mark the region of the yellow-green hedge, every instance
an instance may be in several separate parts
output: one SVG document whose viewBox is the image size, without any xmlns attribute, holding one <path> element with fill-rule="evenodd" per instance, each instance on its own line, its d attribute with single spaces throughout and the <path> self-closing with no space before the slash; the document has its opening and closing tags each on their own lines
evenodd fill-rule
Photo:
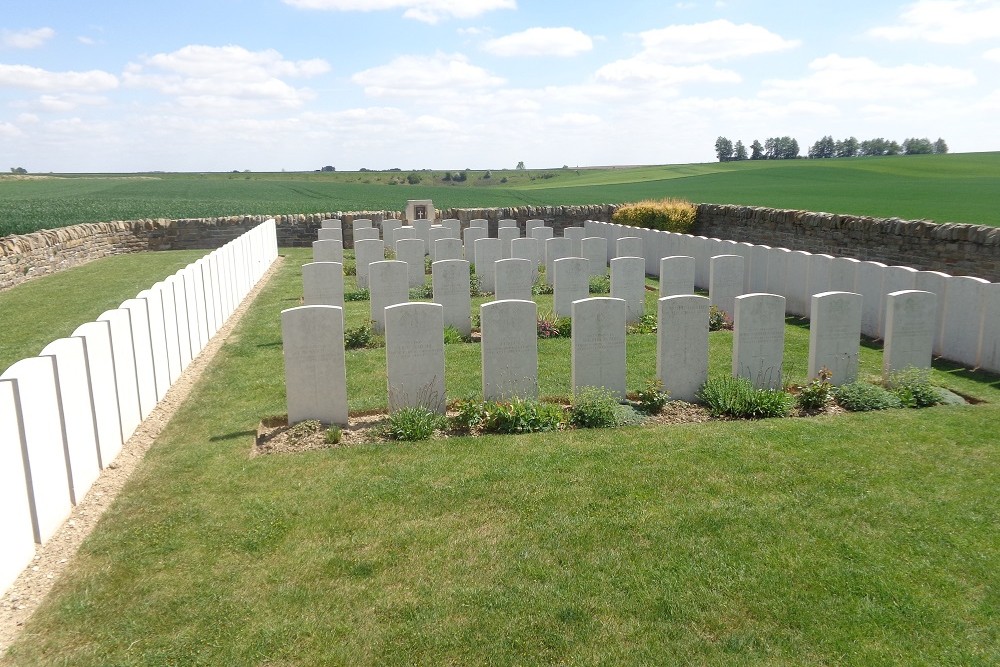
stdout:
<svg viewBox="0 0 1000 667">
<path fill-rule="evenodd" d="M 697 206 L 684 200 L 670 199 L 661 200 L 646 200 L 621 206 L 612 216 L 612 221 L 619 224 L 679 233 L 689 233 L 692 229 L 696 220 Z"/>
</svg>

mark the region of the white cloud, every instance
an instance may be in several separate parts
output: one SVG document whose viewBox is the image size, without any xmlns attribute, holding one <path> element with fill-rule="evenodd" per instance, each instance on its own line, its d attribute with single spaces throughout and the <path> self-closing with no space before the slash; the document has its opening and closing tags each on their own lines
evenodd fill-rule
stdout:
<svg viewBox="0 0 1000 667">
<path fill-rule="evenodd" d="M 16 126 L 8 122 L 0 121 L 0 137 L 11 139 L 22 136 L 23 132 Z"/>
<path fill-rule="evenodd" d="M 908 6 L 901 14 L 899 23 L 889 26 L 877 27 L 868 31 L 869 36 L 893 41 L 904 40 L 922 40 L 944 44 L 965 44 L 981 40 L 1000 37 L 1000 3 L 995 0 L 920 0 Z"/>
<path fill-rule="evenodd" d="M 729 60 L 767 53 L 783 51 L 795 48 L 801 43 L 797 40 L 787 40 L 761 26 L 750 24 L 735 24 L 723 18 L 705 23 L 669 26 L 639 33 L 643 48 L 642 52 L 636 57 L 643 60 L 666 63 L 692 63 L 716 60 Z"/>
<path fill-rule="evenodd" d="M 286 4 L 303 9 L 365 12 L 404 9 L 403 17 L 433 24 L 447 18 L 470 19 L 491 11 L 501 9 L 516 9 L 516 0 L 283 0 Z"/>
<path fill-rule="evenodd" d="M 8 48 L 27 49 L 37 48 L 53 37 L 56 33 L 52 28 L 44 27 L 43 28 L 14 31 L 5 29 L 0 32 L 0 45 Z"/>
<path fill-rule="evenodd" d="M 983 58 L 990 61 L 1000 63 L 1000 48 L 995 48 L 987 51 L 983 54 Z"/>
<path fill-rule="evenodd" d="M 546 28 L 534 27 L 526 30 L 489 40 L 482 46 L 484 50 L 494 55 L 503 57 L 522 56 L 547 56 L 570 57 L 592 50 L 594 41 L 583 32 L 569 27 Z"/>
<path fill-rule="evenodd" d="M 665 85 L 674 85 L 688 83 L 715 83 L 720 84 L 739 83 L 743 80 L 740 75 L 731 70 L 715 68 L 709 65 L 681 66 L 667 65 L 635 59 L 628 59 L 613 62 L 598 69 L 596 75 L 598 79 L 614 82 L 647 82 Z"/>
<path fill-rule="evenodd" d="M 181 105 L 187 107 L 203 107 L 236 106 L 250 101 L 265 102 L 286 107 L 298 107 L 315 95 L 309 89 L 292 87 L 282 77 L 313 77 L 329 71 L 330 67 L 326 61 L 319 59 L 296 61 L 285 60 L 281 54 L 272 49 L 254 52 L 239 46 L 214 47 L 201 45 L 189 45 L 171 53 L 163 53 L 145 58 L 141 64 L 130 63 L 122 77 L 126 85 L 153 89 L 163 94 L 176 97 Z"/>
<path fill-rule="evenodd" d="M 889 67 L 884 67 L 865 57 L 848 58 L 833 54 L 813 61 L 808 65 L 812 73 L 804 78 L 796 80 L 769 80 L 764 82 L 766 88 L 761 94 L 766 97 L 785 97 L 802 99 L 855 100 L 868 102 L 872 100 L 908 100 L 930 98 L 940 94 L 942 90 L 968 87 L 976 84 L 976 77 L 970 71 L 944 66 L 911 64 Z"/>
<path fill-rule="evenodd" d="M 6 86 L 38 91 L 52 92 L 77 91 L 94 92 L 110 90 L 118 87 L 118 78 L 110 73 L 98 70 L 93 70 L 82 72 L 71 71 L 63 72 L 53 72 L 25 65 L 10 65 L 0 64 L 0 87 Z"/>
<path fill-rule="evenodd" d="M 386 64 L 359 72 L 350 77 L 353 82 L 363 87 L 365 94 L 374 97 L 400 97 L 451 96 L 486 90 L 504 85 L 505 81 L 481 68 L 470 64 L 464 55 L 438 53 L 433 56 L 401 56 Z"/>
</svg>

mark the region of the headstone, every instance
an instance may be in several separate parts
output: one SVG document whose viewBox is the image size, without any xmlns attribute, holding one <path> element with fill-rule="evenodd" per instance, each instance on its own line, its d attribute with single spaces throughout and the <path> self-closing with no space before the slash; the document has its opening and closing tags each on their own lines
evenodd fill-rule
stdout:
<svg viewBox="0 0 1000 667">
<path fill-rule="evenodd" d="M 449 238 L 461 239 L 461 223 L 460 219 L 450 218 L 441 221 L 441 226 L 449 230 Z"/>
<path fill-rule="evenodd" d="M 580 240 L 580 255 L 589 261 L 591 277 L 598 277 L 606 275 L 608 271 L 607 248 L 607 240 L 602 237 L 585 237 Z"/>
<path fill-rule="evenodd" d="M 664 296 L 658 300 L 657 354 L 656 375 L 672 399 L 693 402 L 697 400 L 698 392 L 707 380 L 710 300 L 706 297 L 691 294 Z"/>
<path fill-rule="evenodd" d="M 437 259 L 436 254 L 436 245 L 437 241 L 447 238 L 449 238 L 450 230 L 439 225 L 432 225 L 429 231 L 429 238 L 428 255 L 433 262 Z"/>
<path fill-rule="evenodd" d="M 313 262 L 335 262 L 343 264 L 343 248 L 342 243 L 338 240 L 320 240 L 312 243 L 313 251 Z"/>
<path fill-rule="evenodd" d="M 829 291 L 843 291 L 860 293 L 856 286 L 858 269 L 860 261 L 854 258 L 834 257 L 830 266 L 830 272 Z"/>
<path fill-rule="evenodd" d="M 767 291 L 767 286 L 768 264 L 770 256 L 771 247 L 766 245 L 755 245 L 751 251 L 751 260 L 750 281 L 746 288 L 754 293 L 763 293 Z"/>
<path fill-rule="evenodd" d="M 389 306 L 407 302 L 409 293 L 408 274 L 408 267 L 407 262 L 395 260 L 383 260 L 369 264 L 370 316 L 373 323 L 373 329 L 378 333 L 383 333 L 385 328 L 384 309 Z"/>
<path fill-rule="evenodd" d="M 0 500 L 3 510 L 0 514 L 0 533 L 3 537 L 3 547 L 0 551 L 0 596 L 4 593 L 24 568 L 30 564 L 34 556 L 34 536 L 23 464 L 22 452 L 25 447 L 22 436 L 20 411 L 16 380 L 0 380 L 0 444 Z"/>
<path fill-rule="evenodd" d="M 205 295 L 206 287 L 200 263 L 195 263 L 186 267 L 193 285 L 193 294 L 189 302 L 189 307 L 193 306 L 193 314 L 189 316 L 189 321 L 197 327 L 198 345 L 197 349 L 199 353 L 207 344 L 211 336 L 209 330 L 210 326 L 207 318 L 206 299 Z"/>
<path fill-rule="evenodd" d="M 554 238 L 554 232 L 552 227 L 544 226 L 538 226 L 533 228 L 530 234 L 531 238 L 534 238 L 538 240 L 542 246 L 544 251 L 544 246 L 547 240 Z"/>
<path fill-rule="evenodd" d="M 812 254 L 808 252 L 795 250 L 789 254 L 786 281 L 786 306 L 790 314 L 800 317 L 807 317 L 809 313 L 810 302 L 809 285 L 809 264 Z"/>
<path fill-rule="evenodd" d="M 395 230 L 392 240 L 393 248 L 398 240 L 410 239 L 418 239 L 417 232 L 412 226 L 403 226 Z"/>
<path fill-rule="evenodd" d="M 505 218 L 498 220 L 498 229 L 500 228 L 517 227 L 517 221 L 514 219 Z"/>
<path fill-rule="evenodd" d="M 554 284 L 553 299 L 553 313 L 559 317 L 571 317 L 573 302 L 588 298 L 589 294 L 589 271 L 588 260 L 577 257 L 565 257 L 553 261 Z"/>
<path fill-rule="evenodd" d="M 326 219 L 321 221 L 321 229 L 341 229 L 342 223 L 340 219 Z"/>
<path fill-rule="evenodd" d="M 387 247 L 393 248 L 396 238 L 396 233 L 402 226 L 402 221 L 395 219 L 390 219 L 388 220 L 384 220 L 381 225 L 382 233 L 382 239 Z"/>
<path fill-rule="evenodd" d="M 639 257 L 618 257 L 611 260 L 610 265 L 610 287 L 611 297 L 621 299 L 626 302 L 626 322 L 630 324 L 639 321 L 645 313 L 645 264 L 643 259 Z"/>
<path fill-rule="evenodd" d="M 532 231 L 536 228 L 545 226 L 544 220 L 538 219 L 527 219 L 525 225 L 525 237 L 532 238 Z"/>
<path fill-rule="evenodd" d="M 495 271 L 494 262 L 501 260 L 501 240 L 492 238 L 483 238 L 475 241 L 474 249 L 475 257 L 475 272 L 479 276 L 481 291 L 489 293 L 493 293 L 495 289 Z"/>
<path fill-rule="evenodd" d="M 937 296 L 929 292 L 914 290 L 904 290 L 890 293 L 887 297 L 886 326 L 883 353 L 883 381 L 890 382 L 894 374 L 910 367 L 929 370 L 931 366 L 937 303 Z"/>
<path fill-rule="evenodd" d="M 779 295 L 754 293 L 735 297 L 732 367 L 732 375 L 749 379 L 756 388 L 777 389 L 782 388 L 785 298 Z"/>
<path fill-rule="evenodd" d="M 878 338 L 880 328 L 882 300 L 885 293 L 883 287 L 886 265 L 880 262 L 865 261 L 858 264 L 857 271 L 855 292 L 861 294 L 863 298 L 862 323 L 862 334 L 871 338 Z"/>
<path fill-rule="evenodd" d="M 902 266 L 888 266 L 884 272 L 882 294 L 879 310 L 879 336 L 881 339 L 884 335 L 886 306 L 887 302 L 887 295 L 892 292 L 911 290 L 915 289 L 915 278 L 918 271 L 910 267 Z M 935 321 L 938 319 L 935 314 Z"/>
<path fill-rule="evenodd" d="M 644 257 L 642 239 L 635 236 L 625 236 L 617 240 L 615 247 L 615 257 Z"/>
<path fill-rule="evenodd" d="M 441 305 L 443 309 L 442 315 L 444 326 L 452 326 L 463 336 L 471 336 L 471 307 L 470 284 L 471 271 L 469 262 L 462 259 L 436 260 L 432 265 L 432 286 L 434 303 Z"/>
<path fill-rule="evenodd" d="M 789 277 L 788 273 L 791 251 L 786 248 L 771 248 L 768 254 L 767 279 L 767 292 L 769 293 L 786 297 L 786 309 L 787 307 L 787 295 L 789 291 L 788 284 Z"/>
<path fill-rule="evenodd" d="M 695 258 L 688 256 L 669 256 L 660 259 L 660 297 L 694 295 L 695 263 Z"/>
<path fill-rule="evenodd" d="M 430 236 L 431 220 L 425 219 L 420 219 L 418 220 L 411 220 L 411 225 L 416 235 L 415 238 L 418 238 L 424 241 L 425 247 L 425 252 L 429 252 L 429 245 L 431 240 Z"/>
<path fill-rule="evenodd" d="M 747 242 L 741 242 L 736 245 L 736 254 L 741 255 L 744 259 L 744 281 L 745 289 L 749 291 L 752 290 L 752 261 L 754 254 L 755 245 Z M 668 234 L 668 236 L 677 236 L 673 234 Z"/>
<path fill-rule="evenodd" d="M 469 226 L 472 228 L 477 228 L 488 229 L 488 219 L 477 218 L 470 220 Z"/>
<path fill-rule="evenodd" d="M 463 239 L 464 258 L 474 264 L 475 259 L 474 242 L 483 238 L 488 238 L 487 229 L 479 227 L 469 227 L 464 232 Z"/>
<path fill-rule="evenodd" d="M 338 229 L 320 229 L 316 238 L 320 241 L 335 241 L 343 243 L 343 235 L 341 229 L 337 228 Z"/>
<path fill-rule="evenodd" d="M 494 264 L 495 274 L 495 282 L 494 299 L 499 300 L 532 300 L 533 266 L 531 260 L 511 258 L 498 261 Z"/>
<path fill-rule="evenodd" d="M 845 291 L 843 290 L 831 290 L 830 285 L 830 281 L 831 267 L 834 257 L 827 254 L 814 254 L 810 256 L 808 263 L 808 285 L 807 287 L 809 312 L 805 313 L 811 320 L 811 316 L 812 297 L 818 294 L 833 291 Z"/>
<path fill-rule="evenodd" d="M 355 244 L 361 240 L 379 240 L 380 236 L 379 229 L 372 227 L 362 227 L 354 231 L 353 240 Z"/>
<path fill-rule="evenodd" d="M 582 227 L 567 227 L 563 229 L 563 237 L 571 240 L 572 244 L 572 256 L 579 257 L 583 257 L 582 252 L 581 241 L 585 236 L 585 229 Z"/>
<path fill-rule="evenodd" d="M 352 229 L 355 235 L 355 239 L 358 231 L 363 229 L 372 228 L 373 224 L 371 219 L 361 218 L 363 219 L 355 219 L 352 223 Z"/>
<path fill-rule="evenodd" d="M 856 293 L 827 291 L 812 295 L 808 366 L 808 379 L 815 379 L 824 367 L 831 372 L 830 383 L 837 386 L 854 382 L 858 373 L 862 303 L 862 296 Z"/>
<path fill-rule="evenodd" d="M 60 420 L 71 473 L 71 499 L 74 505 L 82 499 L 99 475 L 101 468 L 95 418 L 91 399 L 92 391 L 87 364 L 85 339 L 78 337 L 57 339 L 46 346 L 38 356 L 52 357 L 55 365 L 59 414 L 51 416 Z"/>
<path fill-rule="evenodd" d="M 734 298 L 746 292 L 743 282 L 744 278 L 743 258 L 738 255 L 718 255 L 710 258 L 709 296 L 712 304 L 732 316 L 735 306 Z"/>
<path fill-rule="evenodd" d="M 425 261 L 424 242 L 420 239 L 415 238 L 411 239 L 401 239 L 396 242 L 395 252 L 397 260 L 406 262 L 408 270 L 408 284 L 410 288 L 419 287 L 425 283 L 426 276 L 425 269 Z"/>
<path fill-rule="evenodd" d="M 500 300 L 480 305 L 482 384 L 483 400 L 538 399 L 537 329 L 537 306 L 532 300 Z M 502 259 L 501 263 L 511 261 Z"/>
<path fill-rule="evenodd" d="M 315 305 L 282 310 L 281 319 L 288 419 L 289 425 L 312 419 L 328 424 L 348 425 L 348 409 L 343 320 L 343 309 L 337 306 Z"/>
<path fill-rule="evenodd" d="M 947 287 L 947 282 L 950 276 L 945 273 L 934 271 L 918 271 L 915 276 L 914 289 L 931 292 L 938 296 L 937 318 L 935 326 L 935 340 L 933 350 L 934 356 L 941 356 L 943 352 L 944 317 L 945 305 L 945 294 Z"/>
<path fill-rule="evenodd" d="M 983 287 L 982 299 L 983 303 L 983 313 L 980 337 L 978 367 L 994 373 L 1000 372 L 1000 283 L 992 283 Z"/>
<path fill-rule="evenodd" d="M 449 237 L 436 240 L 435 244 L 434 261 L 463 259 L 463 248 L 462 241 L 456 238 Z"/>
<path fill-rule="evenodd" d="M 571 364 L 572 385 L 575 396 L 585 387 L 604 388 L 612 392 L 619 398 L 624 398 L 626 390 L 626 348 L 625 344 L 626 312 L 626 303 L 620 299 L 599 297 L 577 300 L 572 305 Z"/>
<path fill-rule="evenodd" d="M 445 413 L 446 400 L 444 378 L 445 366 L 444 362 L 443 307 L 437 303 L 414 302 L 388 307 L 386 311 L 386 357 L 389 411 L 394 412 L 402 408 L 421 406 L 441 414 Z"/>
<path fill-rule="evenodd" d="M 111 324 L 106 321 L 84 323 L 77 328 L 72 335 L 85 340 L 87 368 L 92 391 L 91 396 L 92 409 L 95 417 L 100 465 L 104 468 L 113 461 L 120 451 L 124 440 L 122 430 L 122 417 L 120 413 L 111 336 Z"/>
<path fill-rule="evenodd" d="M 702 289 L 707 290 L 709 286 L 710 271 L 709 260 L 712 253 L 710 251 L 710 242 L 708 238 L 703 236 L 691 236 L 688 246 L 688 250 L 684 254 L 695 257 L 696 261 L 695 286 Z"/>
<path fill-rule="evenodd" d="M 35 542 L 45 543 L 68 516 L 71 510 L 71 482 L 58 403 L 58 393 L 53 356 L 25 358 L 14 363 L 0 376 L 0 380 L 16 380 L 19 397 L 25 449 L 21 452 L 27 461 L 25 476 L 28 486 Z M 3 447 L 15 446 L 7 440 Z"/>
<path fill-rule="evenodd" d="M 554 271 L 553 264 L 556 260 L 571 257 L 572 255 L 572 244 L 571 239 L 561 238 L 550 238 L 545 241 L 545 262 L 546 274 L 545 276 L 547 285 L 554 285 Z M 567 309 L 570 303 L 567 302 Z"/>
<path fill-rule="evenodd" d="M 148 311 L 144 300 L 136 299 L 128 299 L 121 304 L 121 309 L 126 310 L 130 313 L 130 319 L 135 367 L 140 405 L 140 411 L 143 419 L 151 413 L 158 401 L 157 397 L 155 371 L 153 363 L 148 317 Z"/>
<path fill-rule="evenodd" d="M 511 258 L 511 244 L 513 240 L 520 238 L 520 230 L 515 226 L 506 226 L 498 229 L 498 237 L 501 242 L 501 247 L 502 259 L 507 259 Z"/>
<path fill-rule="evenodd" d="M 944 300 L 944 310 L 943 357 L 971 368 L 978 363 L 980 335 L 982 324 L 984 304 L 984 291 L 989 282 L 979 278 L 964 276 L 948 277 Z"/>
<path fill-rule="evenodd" d="M 542 257 L 540 251 L 540 244 L 538 240 L 533 238 L 521 238 L 512 240 L 511 249 L 512 259 L 528 259 L 531 263 L 531 280 L 532 284 L 538 279 L 538 268 L 542 263 Z"/>
<path fill-rule="evenodd" d="M 164 318 L 162 292 L 152 289 L 140 291 L 136 298 L 146 302 L 147 322 L 150 340 L 157 402 L 164 398 L 171 385 L 170 374 L 167 353 L 166 328 Z"/>
<path fill-rule="evenodd" d="M 185 283 L 182 275 L 179 271 L 164 281 L 173 287 L 174 311 L 176 326 L 176 334 L 178 342 L 179 368 L 180 372 L 187 368 L 192 358 L 191 350 L 190 329 L 188 319 L 188 309 L 186 300 Z"/>
<path fill-rule="evenodd" d="M 343 265 L 336 262 L 313 262 L 302 265 L 302 274 L 304 301 L 304 305 L 324 305 L 344 307 L 344 290 Z"/>
<path fill-rule="evenodd" d="M 379 261 L 384 261 L 384 242 L 380 240 L 361 240 L 354 243 L 356 262 L 356 274 L 357 284 L 359 288 L 369 288 L 369 267 L 371 263 Z"/>
</svg>

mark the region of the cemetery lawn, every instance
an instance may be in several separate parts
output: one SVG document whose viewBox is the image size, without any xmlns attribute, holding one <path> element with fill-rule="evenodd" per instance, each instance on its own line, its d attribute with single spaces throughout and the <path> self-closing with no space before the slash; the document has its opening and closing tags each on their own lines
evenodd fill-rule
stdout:
<svg viewBox="0 0 1000 667">
<path fill-rule="evenodd" d="M 409 444 L 376 444 L 249 458 L 260 417 L 284 412 L 279 311 L 299 304 L 301 267 L 311 252 L 294 248 L 221 351 L 6 658 L 11 665 L 270 664 L 996 664 L 1000 659 L 1000 499 L 1000 458 L 995 444 L 1000 402 L 999 378 L 939 367 L 933 379 L 988 403 L 864 414 L 475 438 L 459 437 Z M 384 350 L 363 350 L 347 354 L 352 412 L 385 405 Z M 478 344 L 447 345 L 449 399 L 479 392 Z M 568 393 L 569 341 L 539 341 L 542 394 Z M 628 336 L 630 391 L 654 374 L 655 335 Z M 805 376 L 808 327 L 791 320 L 785 330 L 789 377 Z M 731 334 L 711 333 L 711 374 L 727 374 Z M 881 353 L 873 346 L 862 349 L 862 373 L 876 373 Z M 347 304 L 348 327 L 365 320 L 367 302 Z"/>
<path fill-rule="evenodd" d="M 0 177 L 0 236 L 87 222 L 151 218 L 175 218 L 251 214 L 316 213 L 367 210 L 401 210 L 407 199 L 432 198 L 437 208 L 620 203 L 650 198 L 679 197 L 695 202 L 753 205 L 861 215 L 996 225 L 995 191 L 1000 172 L 1000 152 L 978 153 L 815 160 L 786 160 L 629 167 L 564 168 L 523 170 L 503 169 L 469 171 L 465 182 L 443 181 L 444 170 L 417 170 L 420 184 L 405 185 L 406 172 L 392 171 L 341 172 L 235 173 L 66 174 L 25 178 Z"/>
</svg>

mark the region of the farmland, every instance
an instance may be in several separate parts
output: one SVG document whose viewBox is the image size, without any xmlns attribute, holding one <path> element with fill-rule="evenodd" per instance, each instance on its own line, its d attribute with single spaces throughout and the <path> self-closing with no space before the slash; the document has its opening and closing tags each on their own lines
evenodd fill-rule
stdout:
<svg viewBox="0 0 1000 667">
<path fill-rule="evenodd" d="M 421 182 L 407 185 L 408 171 L 354 172 L 49 175 L 29 178 L 0 177 L 0 236 L 85 222 L 154 218 L 206 217 L 223 215 L 301 213 L 362 210 L 400 210 L 407 199 L 432 198 L 438 208 L 619 203 L 647 198 L 678 197 L 697 202 L 740 204 L 935 221 L 1000 225 L 995 205 L 996 185 L 1000 176 L 1000 152 L 986 153 L 821 160 L 773 161 L 631 167 L 530 170 L 500 170 L 468 172 L 464 182 L 444 181 L 445 171 L 415 171 Z"/>
</svg>

